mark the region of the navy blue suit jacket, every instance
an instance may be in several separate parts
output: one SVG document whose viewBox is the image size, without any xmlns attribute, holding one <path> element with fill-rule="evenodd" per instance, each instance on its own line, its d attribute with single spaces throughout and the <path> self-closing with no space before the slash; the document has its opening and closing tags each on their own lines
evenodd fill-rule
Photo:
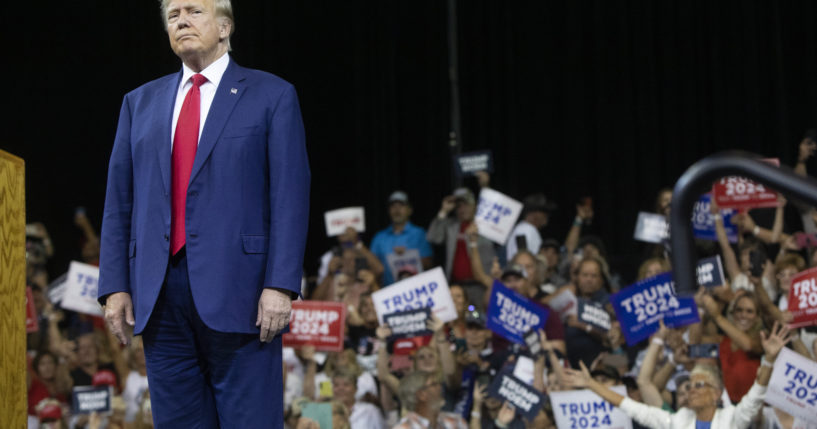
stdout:
<svg viewBox="0 0 817 429">
<path fill-rule="evenodd" d="M 231 60 L 218 86 L 201 134 L 190 179 L 186 201 L 186 250 L 190 284 L 196 308 L 205 324 L 212 329 L 224 332 L 259 333 L 255 325 L 259 297 L 264 287 L 283 288 L 299 294 L 307 227 L 310 174 L 304 140 L 304 130 L 294 86 L 271 74 L 240 67 Z M 162 286 L 168 264 L 171 217 L 171 124 L 176 94 L 182 76 L 181 71 L 148 83 L 125 95 L 109 167 L 101 240 L 99 292 L 100 301 L 113 292 L 130 292 L 134 305 L 135 333 L 141 333 L 149 318 Z"/>
</svg>

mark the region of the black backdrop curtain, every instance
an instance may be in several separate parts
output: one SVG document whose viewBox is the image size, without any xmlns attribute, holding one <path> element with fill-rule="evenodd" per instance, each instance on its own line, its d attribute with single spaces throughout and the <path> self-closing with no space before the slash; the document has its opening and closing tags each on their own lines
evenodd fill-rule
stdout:
<svg viewBox="0 0 817 429">
<path fill-rule="evenodd" d="M 739 148 L 792 163 L 803 131 L 813 125 L 817 96 L 817 5 L 809 1 L 697 1 L 631 2 L 589 1 L 458 1 L 463 150 L 492 149 L 496 159 L 495 188 L 517 198 L 538 190 L 562 205 L 544 235 L 562 239 L 578 197 L 593 196 L 597 215 L 590 232 L 604 236 L 614 264 L 630 276 L 642 248 L 631 239 L 637 211 L 651 209 L 658 188 L 670 185 L 694 160 L 724 149 Z M 451 188 L 447 141 L 449 112 L 445 0 L 364 2 L 235 0 L 236 29 L 232 56 L 244 66 L 270 71 L 293 83 L 298 90 L 306 127 L 313 177 L 307 268 L 314 271 L 318 256 L 332 244 L 324 235 L 322 212 L 347 205 L 365 205 L 370 235 L 388 223 L 384 200 L 393 189 L 406 189 L 415 205 L 414 223 L 426 226 Z M 116 1 L 87 4 L 18 2 L 8 6 L 3 34 L 8 48 L 0 147 L 27 160 L 28 221 L 44 221 L 51 231 L 58 255 L 50 266 L 53 275 L 64 271 L 70 259 L 78 257 L 78 233 L 71 223 L 74 206 L 84 206 L 98 227 L 101 217 L 107 165 L 121 99 L 126 92 L 151 79 L 178 70 L 180 64 L 169 49 L 155 1 Z"/>
</svg>

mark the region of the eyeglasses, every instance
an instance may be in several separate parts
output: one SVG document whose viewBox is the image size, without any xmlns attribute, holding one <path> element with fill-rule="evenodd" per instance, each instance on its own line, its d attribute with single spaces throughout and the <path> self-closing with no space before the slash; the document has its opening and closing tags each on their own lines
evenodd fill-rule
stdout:
<svg viewBox="0 0 817 429">
<path fill-rule="evenodd" d="M 715 388 L 712 384 L 705 381 L 697 381 L 693 383 L 690 383 L 690 389 L 701 389 L 707 387 Z"/>
</svg>

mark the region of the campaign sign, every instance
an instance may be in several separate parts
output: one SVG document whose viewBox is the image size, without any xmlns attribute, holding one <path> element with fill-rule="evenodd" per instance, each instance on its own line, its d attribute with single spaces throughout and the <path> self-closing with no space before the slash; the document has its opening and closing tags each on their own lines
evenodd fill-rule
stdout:
<svg viewBox="0 0 817 429">
<path fill-rule="evenodd" d="M 800 355 L 789 349 L 783 347 L 775 361 L 765 400 L 769 404 L 780 409 L 789 414 L 812 423 L 817 423 L 817 363 Z"/>
<path fill-rule="evenodd" d="M 88 264 L 72 261 L 70 264 L 65 290 L 61 303 L 62 308 L 96 316 L 103 316 L 103 311 L 97 300 L 98 288 L 99 268 Z"/>
<path fill-rule="evenodd" d="M 537 329 L 533 329 L 524 335 L 525 344 L 528 348 L 528 350 L 532 356 L 535 356 L 541 352 L 542 350 L 540 337 Z"/>
<path fill-rule="evenodd" d="M 692 217 L 693 234 L 695 238 L 712 241 L 717 241 L 717 236 L 715 226 L 715 220 L 710 208 L 711 204 L 711 194 L 707 193 L 702 195 L 698 201 L 694 205 Z M 737 214 L 737 210 L 729 208 L 726 209 L 720 208 L 720 213 L 728 240 L 732 243 L 736 243 L 738 239 L 738 228 L 732 221 L 732 217 Z"/>
<path fill-rule="evenodd" d="M 478 205 L 475 220 L 479 230 L 479 234 L 503 246 L 507 242 L 508 236 L 514 227 L 523 207 L 522 203 L 490 188 L 483 188 L 480 193 Z"/>
<path fill-rule="evenodd" d="M 554 418 L 558 429 L 632 429 L 632 421 L 624 412 L 588 389 L 582 390 L 571 390 L 550 392 L 550 397 Z M 626 397 L 627 393 L 625 385 L 610 387 L 615 392 Z"/>
<path fill-rule="evenodd" d="M 548 315 L 548 311 L 522 295 L 506 287 L 496 279 L 492 288 L 487 314 L 486 327 L 499 335 L 517 344 L 526 345 L 524 337 L 530 331 L 544 328 Z"/>
<path fill-rule="evenodd" d="M 458 176 L 465 176 L 472 175 L 477 172 L 482 171 L 493 172 L 493 162 L 491 150 L 485 150 L 481 151 L 470 152 L 455 156 L 455 165 Z"/>
<path fill-rule="evenodd" d="M 792 278 L 789 290 L 788 304 L 789 306 L 788 310 L 792 314 L 793 318 L 789 325 L 790 328 L 796 328 L 813 325 L 817 324 L 817 268 L 811 268 L 798 274 Z"/>
<path fill-rule="evenodd" d="M 522 355 L 518 355 L 516 359 L 512 375 L 527 384 L 532 385 L 534 381 L 534 361 L 529 357 Z"/>
<path fill-rule="evenodd" d="M 423 271 L 422 260 L 418 249 L 407 249 L 400 255 L 394 253 L 390 253 L 386 255 L 388 267 L 392 275 L 392 278 L 396 280 L 399 278 L 398 274 L 403 270 L 408 270 L 416 274 Z"/>
<path fill-rule="evenodd" d="M 68 273 L 66 272 L 55 279 L 49 284 L 45 290 L 47 290 L 48 299 L 51 303 L 56 304 L 60 304 L 64 296 L 66 284 Z"/>
<path fill-rule="evenodd" d="M 316 350 L 327 351 L 341 351 L 343 347 L 346 310 L 344 303 L 324 301 L 292 301 L 292 307 L 290 325 L 290 331 L 282 335 L 283 346 L 288 347 L 299 348 L 305 345 L 314 345 Z"/>
<path fill-rule="evenodd" d="M 633 238 L 637 240 L 652 243 L 661 243 L 669 238 L 669 225 L 664 216 L 658 214 L 645 212 L 639 212 Z"/>
<path fill-rule="evenodd" d="M 760 184 L 743 177 L 730 176 L 722 178 L 713 185 L 712 194 L 720 207 L 725 207 L 743 209 L 753 208 L 778 207 L 778 197 L 776 192 Z M 763 161 L 779 167 L 779 159 L 764 159 Z"/>
<path fill-rule="evenodd" d="M 604 309 L 602 305 L 583 299 L 578 299 L 578 319 L 582 322 L 591 325 L 597 329 L 604 331 L 609 331 L 611 324 L 611 318 L 609 313 Z"/>
<path fill-rule="evenodd" d="M 663 319 L 665 325 L 669 327 L 679 327 L 700 321 L 694 297 L 676 297 L 671 271 L 641 281 L 625 288 L 611 296 L 611 301 L 626 340 L 629 345 L 633 345 L 648 337 L 659 328 L 659 320 Z"/>
<path fill-rule="evenodd" d="M 379 323 L 383 323 L 385 315 L 397 312 L 428 307 L 432 309 L 433 313 L 443 322 L 447 322 L 457 318 L 457 313 L 448 286 L 445 275 L 442 268 L 439 267 L 405 279 L 373 293 L 372 296 Z"/>
<path fill-rule="evenodd" d="M 32 290 L 30 286 L 27 286 L 26 291 L 26 333 L 38 332 L 39 328 L 37 317 L 36 309 L 33 301 Z"/>
<path fill-rule="evenodd" d="M 547 398 L 540 392 L 516 377 L 508 370 L 504 370 L 495 376 L 488 390 L 488 396 L 497 397 L 507 401 L 525 418 L 532 421 L 537 415 Z"/>
<path fill-rule="evenodd" d="M 570 315 L 578 315 L 577 312 L 578 303 L 577 298 L 569 289 L 564 289 L 562 292 L 550 299 L 548 303 L 549 307 L 559 313 L 561 319 L 563 320 Z"/>
<path fill-rule="evenodd" d="M 427 327 L 426 323 L 430 316 L 431 309 L 427 307 L 418 309 L 410 310 L 388 314 L 384 316 L 385 323 L 388 325 L 392 333 L 390 339 L 405 338 L 429 335 L 433 334 Z"/>
<path fill-rule="evenodd" d="M 103 413 L 111 410 L 111 386 L 106 385 L 104 386 L 78 386 L 73 388 L 72 395 L 72 414 L 89 414 L 93 412 L 99 412 Z"/>
<path fill-rule="evenodd" d="M 365 232 L 365 213 L 363 207 L 348 207 L 325 212 L 324 214 L 327 236 L 331 237 L 340 235 L 344 233 L 349 226 L 360 232 Z"/>
<path fill-rule="evenodd" d="M 723 267 L 720 255 L 716 255 L 716 256 L 699 260 L 696 270 L 697 274 L 698 284 L 708 288 L 721 286 L 725 285 Z"/>
</svg>

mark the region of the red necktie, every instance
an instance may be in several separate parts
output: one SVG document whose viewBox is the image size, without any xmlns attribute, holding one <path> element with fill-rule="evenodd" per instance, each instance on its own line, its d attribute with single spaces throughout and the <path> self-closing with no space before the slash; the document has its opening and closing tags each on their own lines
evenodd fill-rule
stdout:
<svg viewBox="0 0 817 429">
<path fill-rule="evenodd" d="M 194 74 L 191 79 L 194 85 L 188 90 L 178 118 L 173 142 L 172 157 L 172 193 L 171 208 L 172 212 L 171 223 L 171 254 L 175 255 L 185 244 L 185 219 L 186 197 L 188 186 L 198 144 L 200 121 L 200 86 L 208 80 L 201 74 Z"/>
</svg>

